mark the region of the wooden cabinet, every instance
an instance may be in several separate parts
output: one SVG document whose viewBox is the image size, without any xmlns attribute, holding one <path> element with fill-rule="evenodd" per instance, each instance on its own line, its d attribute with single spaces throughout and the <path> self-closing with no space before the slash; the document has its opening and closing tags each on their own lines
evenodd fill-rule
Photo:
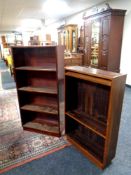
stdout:
<svg viewBox="0 0 131 175">
<path fill-rule="evenodd" d="M 76 24 L 70 24 L 68 25 L 63 26 L 59 28 L 58 29 L 58 44 L 61 45 L 65 45 L 65 51 L 68 52 L 77 52 L 78 38 L 78 29 Z"/>
<path fill-rule="evenodd" d="M 93 68 L 87 68 L 79 66 L 71 66 L 66 68 L 65 78 L 66 92 L 66 134 L 68 139 L 93 162 L 100 168 L 105 168 L 111 161 L 115 155 L 118 135 L 122 106 L 125 85 L 126 75 L 102 70 Z"/>
<path fill-rule="evenodd" d="M 78 53 L 83 53 L 84 51 L 84 26 L 81 26 L 80 31 L 80 35 L 78 39 Z"/>
<path fill-rule="evenodd" d="M 37 46 L 29 46 L 27 47 L 12 47 L 12 53 L 14 64 L 14 69 L 15 77 L 17 88 L 19 103 L 21 117 L 22 123 L 24 129 L 37 132 L 44 133 L 56 136 L 64 135 L 64 117 L 65 119 L 64 111 L 64 46 L 47 46 L 43 47 Z"/>
<path fill-rule="evenodd" d="M 105 70 L 111 70 L 109 71 L 119 72 L 120 70 L 120 61 L 121 51 L 122 37 L 124 20 L 125 10 L 111 9 L 109 9 L 104 11 L 84 18 L 84 44 L 84 50 L 85 48 L 84 54 L 85 52 L 84 63 L 85 65 Z"/>
<path fill-rule="evenodd" d="M 64 62 L 64 66 L 76 66 L 77 65 L 82 66 L 83 64 L 83 54 L 81 53 L 74 53 L 66 54 L 65 52 Z"/>
</svg>

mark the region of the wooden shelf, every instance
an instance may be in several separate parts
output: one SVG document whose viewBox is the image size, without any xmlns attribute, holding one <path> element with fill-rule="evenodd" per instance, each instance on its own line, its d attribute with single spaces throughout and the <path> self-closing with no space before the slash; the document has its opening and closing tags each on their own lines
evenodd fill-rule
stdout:
<svg viewBox="0 0 131 175">
<path fill-rule="evenodd" d="M 57 126 L 58 128 L 58 122 L 57 118 L 51 117 L 53 118 L 49 117 L 51 118 L 47 117 L 38 117 L 33 120 L 31 121 L 33 122 L 42 124 L 46 124 L 52 126 Z"/>
<path fill-rule="evenodd" d="M 38 66 L 40 67 L 28 66 L 24 66 L 22 67 L 18 67 L 14 69 L 16 70 L 20 70 L 33 71 L 41 71 L 52 72 L 56 72 L 56 68 L 52 66 L 48 66 L 42 67 Z"/>
<path fill-rule="evenodd" d="M 23 125 L 24 129 L 27 129 L 38 130 L 42 132 L 55 133 L 53 134 L 59 135 L 59 127 L 58 126 L 48 125 L 49 124 L 42 122 L 41 124 L 40 122 L 36 120 L 31 120 L 33 121 L 27 122 L 27 123 Z"/>
<path fill-rule="evenodd" d="M 91 130 L 100 136 L 105 139 L 106 137 L 106 125 L 101 123 L 98 121 L 92 119 L 88 117 L 84 117 L 81 115 L 76 114 L 72 112 L 66 112 L 66 116 L 67 115 L 73 119 L 87 128 Z"/>
<path fill-rule="evenodd" d="M 37 112 L 48 114 L 54 115 L 58 115 L 58 110 L 56 108 L 48 106 L 44 106 L 32 105 L 25 105 L 21 107 L 21 110 L 23 110 Z"/>
<path fill-rule="evenodd" d="M 49 88 L 43 87 L 33 87 L 27 86 L 29 87 L 22 87 L 18 89 L 19 91 L 30 92 L 40 93 L 49 94 L 57 94 L 57 90 L 54 88 L 47 87 Z"/>
<path fill-rule="evenodd" d="M 94 156 L 101 162 L 103 162 L 103 153 L 104 149 L 101 147 L 100 146 L 100 145 L 94 143 L 90 141 L 91 142 L 87 142 L 80 137 L 80 136 L 75 133 L 77 132 L 72 133 L 68 134 L 71 138 L 82 146 L 89 152 Z"/>
</svg>

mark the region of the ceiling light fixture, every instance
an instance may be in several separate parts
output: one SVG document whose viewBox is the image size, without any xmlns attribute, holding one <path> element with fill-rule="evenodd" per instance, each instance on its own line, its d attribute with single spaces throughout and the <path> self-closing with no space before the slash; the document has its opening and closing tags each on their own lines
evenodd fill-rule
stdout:
<svg viewBox="0 0 131 175">
<path fill-rule="evenodd" d="M 48 15 L 49 16 L 57 17 L 61 15 L 61 16 L 67 14 L 71 11 L 71 9 L 65 1 L 61 0 L 52 0 L 54 1 L 50 0 L 47 0 L 43 5 L 43 9 L 44 13 Z"/>
</svg>

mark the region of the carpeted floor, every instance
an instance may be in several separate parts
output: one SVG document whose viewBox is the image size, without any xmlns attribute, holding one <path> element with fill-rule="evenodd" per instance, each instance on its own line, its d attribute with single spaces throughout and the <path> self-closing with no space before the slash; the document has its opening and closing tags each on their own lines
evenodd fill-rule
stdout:
<svg viewBox="0 0 131 175">
<path fill-rule="evenodd" d="M 2 88 L 3 89 L 7 90 L 8 89 L 12 89 L 16 88 L 16 86 L 13 76 L 12 77 L 9 69 L 8 69 L 4 61 L 2 60 L 0 60 L 0 75 L 1 83 L 0 81 Z"/>
<path fill-rule="evenodd" d="M 5 64 L 4 60 L 0 59 L 0 70 L 6 70 L 7 68 L 6 64 Z"/>
<path fill-rule="evenodd" d="M 9 70 L 8 70 L 1 72 L 2 86 L 3 89 L 12 89 L 16 87 L 14 80 L 14 79 L 10 74 Z"/>
<path fill-rule="evenodd" d="M 40 134 L 24 131 L 21 125 L 20 117 L 18 107 L 18 103 L 17 98 L 16 91 L 15 89 L 13 90 L 0 91 L 0 173 L 22 164 L 26 163 L 37 158 L 43 157 L 44 156 L 48 154 L 61 149 L 69 145 L 67 141 L 63 138 L 59 138 Z"/>
<path fill-rule="evenodd" d="M 109 166 L 103 171 L 99 169 L 94 165 L 83 155 L 77 150 L 73 147 L 71 146 L 49 155 L 40 159 L 30 162 L 5 173 L 2 174 L 5 175 L 131 175 L 131 133 L 130 135 L 131 127 L 131 88 L 126 87 L 125 95 L 124 100 L 122 114 L 120 129 L 118 143 L 116 154 L 115 158 L 113 160 L 111 165 Z"/>
</svg>

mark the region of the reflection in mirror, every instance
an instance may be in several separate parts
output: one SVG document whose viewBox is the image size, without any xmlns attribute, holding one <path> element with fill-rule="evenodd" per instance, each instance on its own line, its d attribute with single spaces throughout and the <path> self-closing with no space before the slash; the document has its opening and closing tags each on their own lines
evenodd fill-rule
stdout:
<svg viewBox="0 0 131 175">
<path fill-rule="evenodd" d="M 72 34 L 72 52 L 75 52 L 76 50 L 76 33 L 73 29 Z"/>
<path fill-rule="evenodd" d="M 91 43 L 91 65 L 98 66 L 98 62 L 99 52 L 99 37 L 100 29 L 100 25 L 99 21 L 94 21 L 92 24 L 92 28 Z"/>
</svg>

